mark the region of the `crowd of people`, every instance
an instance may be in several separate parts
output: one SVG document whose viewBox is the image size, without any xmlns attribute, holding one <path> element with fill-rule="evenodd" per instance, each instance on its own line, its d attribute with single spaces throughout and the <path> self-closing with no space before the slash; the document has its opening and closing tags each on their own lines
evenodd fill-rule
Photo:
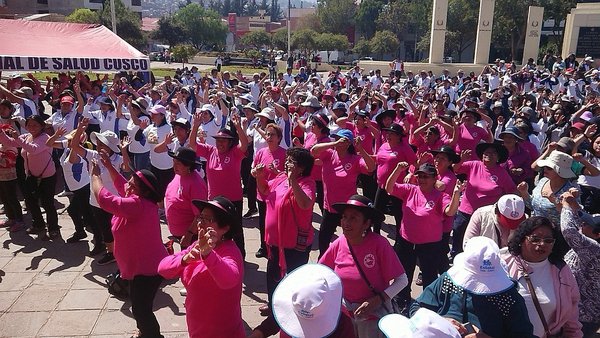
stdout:
<svg viewBox="0 0 600 338">
<path fill-rule="evenodd" d="M 249 254 L 266 259 L 267 304 L 259 309 L 265 320 L 251 332 L 250 337 L 284 336 L 303 337 L 409 337 L 406 327 L 438 333 L 437 337 L 591 337 L 600 327 L 600 216 L 600 167 L 600 70 L 590 56 L 579 62 L 570 56 L 564 60 L 545 58 L 542 66 L 532 61 L 521 67 L 499 59 L 476 74 L 422 71 L 414 74 L 391 62 L 388 77 L 379 70 L 367 73 L 359 66 L 326 74 L 290 68 L 274 77 L 258 72 L 249 77 L 215 69 L 203 75 L 195 68 L 181 70 L 159 82 L 142 74 L 118 73 L 113 78 L 62 73 L 43 84 L 32 75 L 12 77 L 0 89 L 0 196 L 5 216 L 1 226 L 12 232 L 24 230 L 42 240 L 59 240 L 62 236 L 54 203 L 56 188 L 70 198 L 69 213 L 76 230 L 65 242 L 74 244 L 92 234 L 94 264 L 116 264 L 123 278 L 130 281 L 130 297 L 139 337 L 161 337 L 159 324 L 152 311 L 153 298 L 164 279 L 182 278 L 189 335 L 193 337 L 245 337 L 241 301 L 245 257 Z M 261 244 L 258 252 L 247 253 L 242 224 L 251 217 L 258 217 Z M 26 224 L 16 190 L 21 191 L 31 221 Z M 160 233 L 161 217 L 171 235 L 165 244 Z M 308 263 L 313 246 L 319 250 L 318 264 Z M 424 290 L 413 300 L 412 280 Z M 388 230 L 393 246 L 380 232 Z M 320 222 L 317 234 L 311 223 Z"/>
</svg>

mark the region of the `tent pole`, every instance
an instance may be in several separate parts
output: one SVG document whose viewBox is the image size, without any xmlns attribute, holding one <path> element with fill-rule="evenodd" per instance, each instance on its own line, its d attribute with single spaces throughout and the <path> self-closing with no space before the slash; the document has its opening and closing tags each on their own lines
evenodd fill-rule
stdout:
<svg viewBox="0 0 600 338">
<path fill-rule="evenodd" d="M 116 20 L 115 7 L 114 0 L 110 0 L 111 4 L 111 16 L 112 26 L 112 30 L 114 34 L 117 34 L 116 24 Z"/>
</svg>

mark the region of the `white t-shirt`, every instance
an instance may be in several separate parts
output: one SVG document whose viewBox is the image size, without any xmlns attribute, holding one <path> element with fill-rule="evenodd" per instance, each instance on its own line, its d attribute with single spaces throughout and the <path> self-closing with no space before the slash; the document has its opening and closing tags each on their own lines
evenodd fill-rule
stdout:
<svg viewBox="0 0 600 338">
<path fill-rule="evenodd" d="M 108 170 L 103 166 L 105 165 L 99 165 L 100 168 L 101 178 L 105 188 L 110 192 L 115 195 L 119 195 L 112 179 Z M 89 172 L 91 164 L 94 159 L 100 164 L 101 159 L 97 151 L 93 150 L 86 149 L 84 158 L 90 166 L 87 167 Z M 115 153 L 110 157 L 111 164 L 115 168 L 120 172 L 121 167 L 123 162 L 121 155 Z M 92 192 L 90 195 L 90 203 L 92 206 L 99 207 L 99 205 L 95 196 Z"/>
<path fill-rule="evenodd" d="M 163 170 L 171 169 L 173 166 L 172 158 L 168 154 L 167 152 L 159 153 L 154 151 L 155 146 L 162 142 L 165 138 L 172 130 L 170 124 L 164 124 L 158 127 L 153 124 L 146 128 L 143 132 L 144 135 L 147 139 L 150 144 L 151 151 L 150 152 L 150 161 L 151 165 L 158 169 Z"/>
<path fill-rule="evenodd" d="M 77 125 L 79 121 L 78 117 L 77 112 L 73 110 L 67 113 L 64 117 L 59 109 L 47 120 L 52 126 L 55 131 L 62 127 L 66 129 L 66 134 L 77 128 Z M 60 139 L 64 139 L 64 135 Z"/>
<path fill-rule="evenodd" d="M 99 110 L 94 111 L 90 111 L 89 106 L 87 104 L 84 108 L 83 115 L 84 117 L 93 118 L 97 120 L 100 127 L 100 131 L 102 132 L 107 130 L 112 131 L 117 135 L 119 135 L 119 131 L 126 130 L 127 126 L 128 120 L 124 118 L 117 119 L 115 110 L 109 110 L 106 114 Z"/>
<path fill-rule="evenodd" d="M 536 295 L 543 313 L 547 321 L 554 317 L 557 303 L 557 296 L 554 291 L 554 287 L 551 267 L 551 263 L 546 259 L 545 261 L 536 263 L 526 262 L 534 270 L 530 275 L 531 281 L 535 289 Z M 521 277 L 518 281 L 519 285 L 519 294 L 524 298 L 530 320 L 534 328 L 533 334 L 538 337 L 545 337 L 545 331 L 539 315 L 536 309 L 528 286 L 525 278 Z"/>
<path fill-rule="evenodd" d="M 126 129 L 127 133 L 131 140 L 131 144 L 129 146 L 129 150 L 131 153 L 138 154 L 146 153 L 151 150 L 151 146 L 146 137 L 142 132 L 143 139 L 139 141 L 135 140 L 135 136 L 140 128 L 134 123 L 132 119 L 130 119 L 127 124 Z M 138 118 L 142 121 L 146 121 L 150 124 L 150 119 L 145 116 L 141 116 Z"/>
<path fill-rule="evenodd" d="M 64 152 L 60 159 L 60 163 L 63 169 L 64 178 L 67 185 L 70 191 L 75 191 L 80 189 L 84 187 L 90 183 L 90 175 L 88 169 L 88 163 L 84 159 L 77 155 L 76 155 L 80 162 L 74 164 L 69 162 L 69 156 L 71 149 L 67 148 L 67 141 L 65 140 L 61 143 L 63 143 Z"/>
</svg>

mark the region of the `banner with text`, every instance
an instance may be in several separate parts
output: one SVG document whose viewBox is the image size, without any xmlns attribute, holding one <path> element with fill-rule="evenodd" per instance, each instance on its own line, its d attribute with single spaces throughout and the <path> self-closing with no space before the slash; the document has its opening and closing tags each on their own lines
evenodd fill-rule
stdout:
<svg viewBox="0 0 600 338">
<path fill-rule="evenodd" d="M 5 56 L 0 55 L 0 70 L 11 71 L 108 71 L 112 72 L 123 71 L 150 71 L 150 64 L 148 59 L 139 59 L 135 58 L 131 59 L 123 58 L 100 58 L 78 57 L 27 57 Z"/>
</svg>

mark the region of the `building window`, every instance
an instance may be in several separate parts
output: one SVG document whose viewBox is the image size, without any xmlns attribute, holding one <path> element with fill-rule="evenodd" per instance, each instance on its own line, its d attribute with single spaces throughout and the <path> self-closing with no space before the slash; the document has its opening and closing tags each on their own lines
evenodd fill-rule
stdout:
<svg viewBox="0 0 600 338">
<path fill-rule="evenodd" d="M 131 6 L 141 6 L 141 0 L 131 0 Z"/>
<path fill-rule="evenodd" d="M 43 4 L 47 5 L 48 4 L 48 0 L 37 0 L 38 5 L 39 4 Z"/>
</svg>

